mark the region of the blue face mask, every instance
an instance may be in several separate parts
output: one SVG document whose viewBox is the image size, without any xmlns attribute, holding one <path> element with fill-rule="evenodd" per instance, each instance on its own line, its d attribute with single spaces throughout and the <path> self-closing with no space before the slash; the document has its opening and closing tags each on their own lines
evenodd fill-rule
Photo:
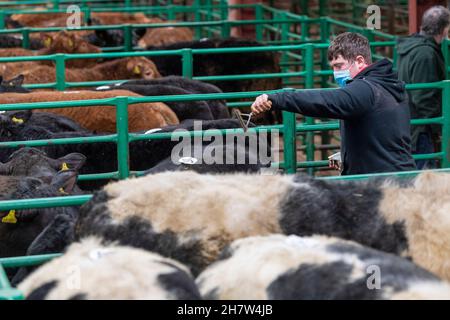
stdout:
<svg viewBox="0 0 450 320">
<path fill-rule="evenodd" d="M 339 87 L 341 87 L 341 88 L 346 86 L 346 82 L 352 78 L 350 75 L 350 71 L 349 69 L 345 69 L 347 70 L 334 71 L 334 78 Z"/>
</svg>

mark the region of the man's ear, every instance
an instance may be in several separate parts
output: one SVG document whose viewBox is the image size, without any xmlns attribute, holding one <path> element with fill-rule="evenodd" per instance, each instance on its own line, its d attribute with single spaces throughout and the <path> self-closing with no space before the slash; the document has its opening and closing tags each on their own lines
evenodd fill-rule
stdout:
<svg viewBox="0 0 450 320">
<path fill-rule="evenodd" d="M 19 110 L 15 111 L 12 111 L 8 113 L 9 117 L 10 117 L 11 121 L 17 124 L 22 124 L 28 121 L 32 114 L 32 111 L 30 110 Z"/>
<path fill-rule="evenodd" d="M 24 75 L 21 74 L 16 77 L 10 80 L 2 82 L 3 85 L 13 87 L 21 87 L 23 84 L 24 79 Z"/>
<path fill-rule="evenodd" d="M 71 153 L 63 157 L 56 159 L 53 161 L 51 163 L 56 170 L 66 171 L 69 170 L 78 170 L 82 167 L 86 160 L 86 158 L 83 154 L 79 153 Z"/>
<path fill-rule="evenodd" d="M 77 178 L 78 174 L 76 170 L 67 170 L 63 171 L 60 171 L 56 174 L 52 180 L 51 185 L 57 189 L 62 194 L 69 193 L 73 191 L 75 186 L 76 186 Z"/>
</svg>

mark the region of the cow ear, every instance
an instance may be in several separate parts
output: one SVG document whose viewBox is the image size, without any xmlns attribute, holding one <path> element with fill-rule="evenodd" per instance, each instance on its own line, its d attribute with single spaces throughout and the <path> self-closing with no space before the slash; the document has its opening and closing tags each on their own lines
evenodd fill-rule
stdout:
<svg viewBox="0 0 450 320">
<path fill-rule="evenodd" d="M 0 162 L 0 175 L 8 175 L 9 173 L 10 167 L 9 163 L 4 163 Z"/>
<path fill-rule="evenodd" d="M 147 28 L 138 28 L 134 29 L 135 34 L 140 38 L 141 38 L 146 34 L 147 30 Z M 148 29 L 151 30 L 153 29 Z"/>
<path fill-rule="evenodd" d="M 42 34 L 41 37 L 42 42 L 45 47 L 48 48 L 50 47 L 53 41 L 53 37 L 51 35 L 47 34 Z"/>
<path fill-rule="evenodd" d="M 63 170 L 65 171 L 60 171 L 56 174 L 52 180 L 51 185 L 58 190 L 61 194 L 65 194 L 69 193 L 73 191 L 75 186 L 76 186 L 77 178 L 78 175 L 76 170 Z"/>
<path fill-rule="evenodd" d="M 75 42 L 75 35 L 73 34 L 68 33 L 67 36 L 67 38 L 65 44 L 67 45 L 68 49 L 72 50 L 74 48 Z"/>
<path fill-rule="evenodd" d="M 6 81 L 5 80 L 2 84 L 6 85 L 7 86 L 15 87 L 19 87 L 23 85 L 24 77 L 25 76 L 21 74 L 16 77 L 10 80 Z"/>
<path fill-rule="evenodd" d="M 28 121 L 32 114 L 32 111 L 30 110 L 18 110 L 16 111 L 11 111 L 9 114 L 9 116 L 12 122 L 16 124 L 22 124 Z"/>
<path fill-rule="evenodd" d="M 79 153 L 71 153 L 63 157 L 56 159 L 54 162 L 55 169 L 63 171 L 72 170 L 78 170 L 82 167 L 86 160 L 86 158 L 83 154 Z"/>
</svg>

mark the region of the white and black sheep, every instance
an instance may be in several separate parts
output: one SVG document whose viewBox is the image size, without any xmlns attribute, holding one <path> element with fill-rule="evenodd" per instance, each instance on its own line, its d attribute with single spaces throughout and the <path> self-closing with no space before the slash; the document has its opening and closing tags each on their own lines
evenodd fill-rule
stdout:
<svg viewBox="0 0 450 320">
<path fill-rule="evenodd" d="M 171 299 L 194 300 L 201 298 L 197 287 L 187 268 L 176 261 L 139 249 L 128 247 L 111 245 L 107 246 L 102 245 L 100 239 L 90 238 L 78 243 L 72 244 L 64 255 L 49 262 L 39 268 L 17 286 L 24 294 L 27 299 L 38 300 L 63 300 L 86 299 L 90 300 L 137 299 L 153 299 L 163 300 Z"/>
<path fill-rule="evenodd" d="M 321 236 L 304 237 L 279 235 L 273 235 L 262 237 L 251 237 L 237 240 L 224 250 L 222 259 L 210 266 L 195 280 L 204 298 L 211 299 L 239 300 L 246 299 L 254 300 L 263 299 L 290 300 L 337 300 L 422 299 L 450 299 L 450 285 L 406 259 L 366 247 L 351 241 Z"/>
<path fill-rule="evenodd" d="M 445 279 L 450 279 L 450 195 L 450 175 L 427 172 L 421 174 L 410 182 L 401 184 L 388 181 L 352 181 L 330 182 L 314 179 L 304 175 L 291 176 L 244 174 L 214 175 L 203 175 L 190 171 L 160 173 L 109 184 L 82 208 L 77 230 L 78 237 L 96 233 L 108 239 L 158 252 L 178 260 L 190 266 L 195 274 L 215 259 L 225 245 L 238 238 L 275 233 L 293 234 L 303 236 L 318 234 L 348 239 L 379 250 L 411 258 L 415 263 Z"/>
</svg>

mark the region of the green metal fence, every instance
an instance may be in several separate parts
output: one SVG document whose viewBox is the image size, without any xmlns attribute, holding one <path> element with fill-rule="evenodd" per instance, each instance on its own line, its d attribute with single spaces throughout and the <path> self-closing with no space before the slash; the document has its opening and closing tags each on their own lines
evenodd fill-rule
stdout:
<svg viewBox="0 0 450 320">
<path fill-rule="evenodd" d="M 47 56 L 17 57 L 0 58 L 0 62 L 48 60 L 55 60 L 56 68 L 56 82 L 48 84 L 32 84 L 26 86 L 32 88 L 54 88 L 60 90 L 73 87 L 95 86 L 113 83 L 124 80 L 108 81 L 84 82 L 77 82 L 73 83 L 65 81 L 65 61 L 72 59 L 89 58 L 114 58 L 136 56 L 178 55 L 182 61 L 183 76 L 204 81 L 234 81 L 261 78 L 273 78 L 280 77 L 284 79 L 303 78 L 302 82 L 291 81 L 290 84 L 298 84 L 303 83 L 305 88 L 314 88 L 317 83 L 315 79 L 318 77 L 328 77 L 333 73 L 329 70 L 316 70 L 313 61 L 314 54 L 315 50 L 319 50 L 327 48 L 328 44 L 303 44 L 305 45 L 254 47 L 218 49 L 187 49 L 151 52 L 104 53 L 96 54 L 58 54 Z M 289 70 L 284 70 L 280 73 L 266 74 L 234 75 L 225 75 L 201 77 L 193 77 L 193 60 L 198 56 L 205 54 L 234 53 L 251 52 L 261 52 L 264 51 L 278 51 L 282 52 L 291 51 L 299 51 L 304 58 L 305 62 L 305 70 L 293 72 Z M 306 151 L 306 156 L 308 161 L 313 161 L 315 148 L 314 141 L 314 136 L 312 132 L 307 132 L 305 137 Z M 394 46 L 395 42 L 371 43 L 372 47 L 380 45 L 387 46 L 387 44 Z M 308 124 L 314 124 L 315 120 L 307 117 L 304 121 Z M 233 106 L 238 106 L 242 107 L 250 105 L 247 103 L 234 103 Z M 317 165 L 308 165 L 308 168 L 312 168 L 317 167 Z M 309 169 L 309 173 L 313 173 L 313 169 Z M 414 88 L 415 84 L 407 87 Z M 322 161 L 322 167 L 326 162 Z"/>
</svg>

